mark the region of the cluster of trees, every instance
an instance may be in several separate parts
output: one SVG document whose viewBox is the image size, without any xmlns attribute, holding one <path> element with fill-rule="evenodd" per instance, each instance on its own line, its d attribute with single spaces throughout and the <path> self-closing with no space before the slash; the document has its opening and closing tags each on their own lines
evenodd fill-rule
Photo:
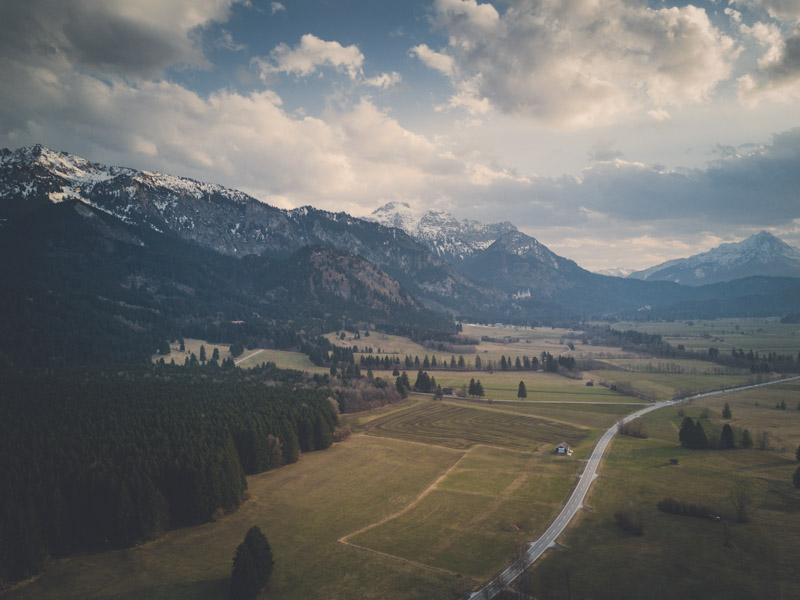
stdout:
<svg viewBox="0 0 800 600">
<path fill-rule="evenodd" d="M 413 387 L 414 390 L 423 393 L 433 393 L 436 391 L 437 385 L 434 377 L 421 370 L 418 372 L 416 380 Z"/>
<path fill-rule="evenodd" d="M 732 449 L 737 448 L 733 429 L 728 422 L 724 424 L 718 437 L 711 442 L 700 420 L 695 420 L 688 416 L 683 419 L 679 432 L 679 439 L 682 447 L 693 449 L 704 449 L 708 448 L 723 449 Z M 754 447 L 754 440 L 748 429 L 744 429 L 741 434 L 740 447 L 745 449 Z M 759 447 L 765 450 L 767 443 L 766 435 L 763 440 L 759 442 Z"/>
<path fill-rule="evenodd" d="M 467 393 L 471 396 L 479 397 L 483 397 L 485 394 L 483 387 L 480 381 L 473 378 L 471 378 L 468 389 Z"/>
<path fill-rule="evenodd" d="M 618 425 L 618 432 L 622 435 L 638 438 L 645 439 L 648 437 L 645 427 L 644 422 L 641 418 L 637 418 L 622 424 Z"/>
<path fill-rule="evenodd" d="M 270 546 L 262 531 L 257 526 L 253 526 L 247 533 L 244 540 L 236 549 L 233 560 L 233 566 L 230 587 L 230 600 L 254 600 L 259 593 L 266 588 L 272 573 L 274 561 Z"/>
<path fill-rule="evenodd" d="M 254 473 L 296 461 L 300 452 L 327 449 L 339 420 L 325 388 L 306 384 L 298 371 L 281 371 L 271 365 L 248 371 L 202 368 L 198 370 L 165 366 L 106 370 L 20 371 L 2 373 L 3 393 L 0 402 L 0 469 L 4 479 L 0 491 L 0 585 L 32 576 L 42 568 L 46 557 L 130 546 L 154 538 L 169 528 L 204 522 L 238 508 L 246 487 L 245 473 Z"/>
</svg>

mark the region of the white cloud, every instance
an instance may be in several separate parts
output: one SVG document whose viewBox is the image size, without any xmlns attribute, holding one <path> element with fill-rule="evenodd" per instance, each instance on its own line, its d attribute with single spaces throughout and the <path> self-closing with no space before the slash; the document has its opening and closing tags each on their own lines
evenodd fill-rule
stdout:
<svg viewBox="0 0 800 600">
<path fill-rule="evenodd" d="M 132 77 L 159 77 L 166 67 L 181 64 L 202 67 L 208 67 L 196 34 L 199 28 L 227 20 L 232 6 L 239 0 L 175 0 L 167 3 L 160 0 L 85 2 L 67 2 L 55 0 L 27 0 L 23 2 L 0 3 L 0 55 L 6 63 L 16 62 L 24 69 L 34 64 L 43 69 L 60 69 L 67 65 L 80 65 L 82 69 L 99 74 Z"/>
<path fill-rule="evenodd" d="M 311 34 L 306 34 L 301 37 L 299 44 L 292 48 L 285 44 L 280 44 L 271 52 L 269 60 L 259 59 L 253 59 L 261 71 L 262 79 L 273 73 L 289 73 L 299 76 L 307 76 L 313 73 L 320 67 L 330 67 L 342 72 L 346 72 L 351 79 L 355 79 L 362 74 L 362 66 L 365 58 L 356 45 L 344 46 L 335 41 L 325 41 Z"/>
<path fill-rule="evenodd" d="M 423 63 L 449 76 L 455 89 L 451 106 L 473 106 L 482 100 L 504 112 L 531 116 L 561 127 L 580 128 L 608 122 L 634 110 L 657 110 L 706 102 L 719 83 L 729 77 L 739 50 L 732 39 L 714 27 L 704 10 L 691 6 L 656 9 L 622 0 L 585 0 L 565 3 L 560 0 L 512 0 L 502 17 L 491 4 L 478 4 L 473 0 L 436 0 L 432 22 L 449 36 L 447 46 L 437 51 L 421 44 L 411 50 Z"/>
<path fill-rule="evenodd" d="M 366 85 L 383 89 L 388 89 L 402 83 L 402 76 L 396 72 L 392 72 L 390 73 L 383 73 L 377 76 L 366 79 L 362 82 Z"/>
<path fill-rule="evenodd" d="M 421 44 L 412 48 L 409 53 L 417 57 L 428 67 L 438 71 L 444 75 L 449 76 L 454 74 L 454 58 L 446 54 L 434 51 L 425 44 Z"/>
<path fill-rule="evenodd" d="M 216 48 L 236 52 L 244 51 L 246 47 L 242 44 L 236 43 L 233 38 L 232 34 L 226 30 L 222 30 L 219 37 L 214 44 Z"/>
<path fill-rule="evenodd" d="M 774 23 L 766 23 L 758 21 L 751 26 L 739 25 L 743 36 L 755 40 L 764 51 L 758 62 L 758 70 L 744 75 L 737 79 L 740 102 L 752 108 L 764 101 L 780 103 L 789 103 L 800 99 L 800 35 L 793 35 L 785 38 L 781 27 Z"/>
<path fill-rule="evenodd" d="M 285 5 L 280 2 L 271 2 L 270 7 L 271 14 L 275 14 L 279 12 L 284 12 L 287 10 L 286 9 Z"/>
</svg>

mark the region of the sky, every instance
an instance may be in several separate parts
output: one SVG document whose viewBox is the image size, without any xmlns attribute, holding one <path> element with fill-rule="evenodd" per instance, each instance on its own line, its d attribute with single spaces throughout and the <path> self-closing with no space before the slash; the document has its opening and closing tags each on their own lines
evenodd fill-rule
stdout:
<svg viewBox="0 0 800 600">
<path fill-rule="evenodd" d="M 727 0 L 696 2 L 617 0 L 29 0 L 0 0 L 0 146 L 12 149 L 37 143 L 106 164 L 161 171 L 240 189 L 269 204 L 287 209 L 307 205 L 364 217 L 389 200 L 486 222 L 509 221 L 558 253 L 591 270 L 641 269 L 767 230 L 800 247 L 800 0 Z"/>
</svg>

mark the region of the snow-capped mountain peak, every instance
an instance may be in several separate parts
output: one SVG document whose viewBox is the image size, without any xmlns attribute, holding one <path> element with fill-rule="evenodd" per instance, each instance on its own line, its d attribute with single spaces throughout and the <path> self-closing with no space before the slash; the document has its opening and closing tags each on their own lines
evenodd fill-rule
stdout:
<svg viewBox="0 0 800 600">
<path fill-rule="evenodd" d="M 671 260 L 644 270 L 631 273 L 628 277 L 646 280 L 664 280 L 691 285 L 701 285 L 726 281 L 756 275 L 792 277 L 800 277 L 800 249 L 794 248 L 768 232 L 762 231 L 739 242 L 725 243 L 708 251 L 686 258 Z"/>
<path fill-rule="evenodd" d="M 415 209 L 405 202 L 389 202 L 374 211 L 367 219 L 392 227 L 400 228 L 414 238 L 430 247 L 437 255 L 452 262 L 458 262 L 473 255 L 477 251 L 484 250 L 505 233 L 518 230 L 509 222 L 486 224 L 471 220 L 459 220 L 443 210 L 433 208 L 426 210 Z"/>
</svg>

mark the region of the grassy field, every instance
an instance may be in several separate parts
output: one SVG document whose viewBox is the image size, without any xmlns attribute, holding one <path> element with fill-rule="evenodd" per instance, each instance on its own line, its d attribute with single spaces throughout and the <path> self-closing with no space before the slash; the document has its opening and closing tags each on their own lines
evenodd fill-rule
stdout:
<svg viewBox="0 0 800 600">
<path fill-rule="evenodd" d="M 667 400 L 677 396 L 739 386 L 755 382 L 752 374 L 730 375 L 698 374 L 679 374 L 615 371 L 607 371 L 603 370 L 584 373 L 585 378 L 590 376 L 597 382 L 604 382 L 609 385 L 613 384 L 618 386 L 628 384 L 632 387 L 633 391 L 650 400 Z"/>
<path fill-rule="evenodd" d="M 792 599 L 800 597 L 800 572 L 797 568 L 797 558 L 800 554 L 800 493 L 791 486 L 791 475 L 797 467 L 793 454 L 800 440 L 800 411 L 796 410 L 800 384 L 785 384 L 713 397 L 684 407 L 685 414 L 698 418 L 705 407 L 711 412 L 706 428 L 722 426 L 721 409 L 726 401 L 734 412 L 730 423 L 737 429 L 746 427 L 755 432 L 769 431 L 770 450 L 693 451 L 680 448 L 676 439 L 681 418 L 676 407 L 657 411 L 644 418 L 650 438 L 645 440 L 621 437 L 615 440 L 587 503 L 591 507 L 560 541 L 568 550 L 552 551 L 523 578 L 521 584 L 538 597 L 566 598 L 568 589 L 573 596 L 601 599 L 755 598 Z M 722 522 L 666 514 L 656 510 L 656 502 L 667 496 L 708 506 L 724 516 L 733 513 L 732 492 L 741 489 L 752 499 L 749 523 L 730 523 L 731 547 L 725 547 Z M 631 505 L 642 515 L 646 535 L 634 537 L 614 525 L 614 512 Z M 794 399 L 793 405 L 785 410 L 774 409 L 776 401 Z M 670 466 L 669 459 L 678 458 L 680 466 Z"/>
<path fill-rule="evenodd" d="M 337 541 L 340 537 L 400 511 L 464 455 L 456 450 L 369 436 L 355 436 L 325 451 L 304 455 L 298 463 L 248 479 L 251 498 L 240 510 L 218 522 L 171 532 L 160 539 L 129 550 L 81 556 L 53 562 L 42 576 L 1 596 L 5 599 L 198 599 L 219 600 L 227 597 L 233 553 L 249 527 L 257 524 L 268 537 L 276 561 L 269 597 L 285 599 L 340 598 L 368 599 L 457 598 L 475 582 L 408 562 L 343 545 Z"/>
<path fill-rule="evenodd" d="M 543 444 L 553 445 L 566 440 L 576 446 L 587 434 L 585 428 L 576 427 L 562 421 L 553 421 L 502 409 L 483 409 L 452 402 L 437 402 L 426 398 L 401 411 L 394 411 L 384 416 L 370 420 L 363 425 L 363 430 L 372 435 L 385 436 L 461 449 L 466 449 L 479 444 L 494 445 L 512 449 L 534 451 Z"/>
<path fill-rule="evenodd" d="M 274 362 L 279 368 L 303 370 L 312 373 L 327 373 L 328 369 L 315 366 L 306 355 L 298 352 L 264 349 L 246 349 L 241 356 L 236 358 L 237 365 L 243 368 L 249 368 L 260 365 L 265 362 Z M 156 362 L 162 358 L 168 363 L 173 359 L 177 365 L 183 365 L 186 359 L 190 357 L 193 352 L 199 361 L 201 345 L 206 349 L 207 359 L 211 359 L 215 348 L 219 350 L 220 363 L 224 360 L 232 357 L 229 344 L 212 344 L 203 340 L 186 338 L 184 342 L 185 351 L 180 351 L 180 346 L 176 343 L 170 344 L 170 354 L 165 356 L 156 354 L 151 357 L 152 361 Z"/>
<path fill-rule="evenodd" d="M 777 318 L 765 319 L 727 319 L 646 323 L 621 322 L 614 325 L 615 329 L 621 330 L 632 329 L 661 335 L 673 345 L 683 344 L 688 350 L 705 351 L 710 347 L 717 347 L 721 352 L 729 351 L 733 348 L 763 352 L 775 352 L 779 354 L 790 354 L 796 357 L 800 346 L 800 324 L 781 324 Z"/>
</svg>

